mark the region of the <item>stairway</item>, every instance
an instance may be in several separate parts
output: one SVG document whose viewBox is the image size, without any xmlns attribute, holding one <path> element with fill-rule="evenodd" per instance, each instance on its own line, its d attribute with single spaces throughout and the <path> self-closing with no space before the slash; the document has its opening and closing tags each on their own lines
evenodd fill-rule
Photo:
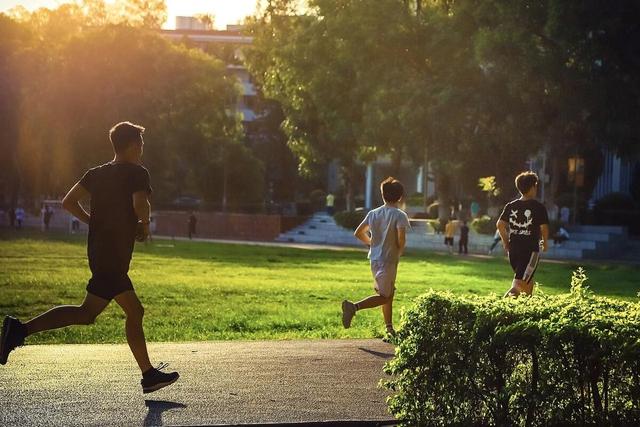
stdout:
<svg viewBox="0 0 640 427">
<path fill-rule="evenodd" d="M 306 222 L 280 235 L 275 241 L 281 242 L 294 243 L 302 243 L 323 244 L 345 246 L 360 246 L 359 241 L 354 237 L 353 232 L 338 225 L 333 218 L 325 212 L 317 212 Z"/>
<path fill-rule="evenodd" d="M 629 241 L 626 228 L 614 226 L 571 226 L 566 228 L 570 234 L 570 240 L 565 242 L 561 245 L 554 245 L 552 239 L 549 243 L 549 248 L 544 257 L 554 259 L 617 259 L 621 258 L 628 261 L 640 260 L 640 241 Z M 332 217 L 324 212 L 318 212 L 303 224 L 280 235 L 275 241 L 294 243 L 307 243 L 349 246 L 361 246 L 352 231 L 343 228 L 337 224 Z M 447 251 L 443 235 L 429 232 L 424 222 L 412 221 L 412 228 L 407 234 L 407 248 L 441 251 Z M 468 247 L 470 253 L 487 254 L 489 248 L 493 242 L 493 236 L 478 234 L 471 230 Z M 502 245 L 498 244 L 494 251 L 495 255 L 502 254 Z M 456 236 L 454 249 L 457 253 L 458 236 Z"/>
</svg>

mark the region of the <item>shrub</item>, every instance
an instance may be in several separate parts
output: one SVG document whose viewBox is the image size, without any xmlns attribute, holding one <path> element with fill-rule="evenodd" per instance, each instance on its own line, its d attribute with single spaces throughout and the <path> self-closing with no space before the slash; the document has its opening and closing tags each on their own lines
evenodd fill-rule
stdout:
<svg viewBox="0 0 640 427">
<path fill-rule="evenodd" d="M 444 229 L 443 225 L 441 221 L 437 219 L 431 219 L 427 220 L 427 225 L 433 229 L 434 233 L 443 233 Z"/>
<path fill-rule="evenodd" d="M 439 202 L 437 201 L 432 202 L 427 208 L 427 213 L 429 218 L 434 218 L 434 219 L 438 218 L 439 212 L 438 213 L 439 207 Z"/>
<path fill-rule="evenodd" d="M 640 304 L 596 297 L 583 286 L 586 277 L 581 269 L 574 274 L 571 294 L 513 299 L 486 297 L 462 296 L 432 291 L 420 297 L 415 305 L 403 315 L 395 358 L 386 365 L 385 371 L 395 377 L 385 384 L 396 392 L 389 400 L 390 411 L 406 425 L 417 426 L 461 425 L 470 426 L 498 425 L 507 426 L 639 425 L 640 421 Z"/>
<path fill-rule="evenodd" d="M 366 215 L 367 212 L 363 210 L 357 211 L 346 211 L 338 212 L 334 215 L 334 219 L 338 225 L 342 227 L 350 230 L 354 230 L 362 221 Z"/>
<path fill-rule="evenodd" d="M 406 197 L 404 201 L 405 201 L 406 205 L 411 206 L 423 206 L 424 201 L 423 194 L 421 193 L 414 193 L 414 194 L 408 197 Z"/>
<path fill-rule="evenodd" d="M 595 206 L 596 210 L 632 210 L 636 207 L 632 197 L 630 195 L 623 193 L 611 193 L 598 200 Z"/>
<path fill-rule="evenodd" d="M 496 222 L 497 221 L 486 215 L 473 219 L 471 223 L 471 228 L 475 231 L 480 234 L 484 234 L 493 235 L 496 230 Z"/>
</svg>

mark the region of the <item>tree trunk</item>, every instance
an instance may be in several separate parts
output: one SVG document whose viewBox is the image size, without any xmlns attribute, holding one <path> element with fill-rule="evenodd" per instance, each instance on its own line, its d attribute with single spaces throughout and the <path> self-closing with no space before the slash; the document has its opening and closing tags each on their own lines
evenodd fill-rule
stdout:
<svg viewBox="0 0 640 427">
<path fill-rule="evenodd" d="M 348 161 L 350 162 L 344 164 L 343 168 L 343 181 L 345 188 L 346 210 L 350 212 L 355 210 L 354 179 L 354 165 L 353 161 Z"/>
<path fill-rule="evenodd" d="M 442 170 L 436 170 L 436 186 L 437 190 L 436 192 L 438 200 L 438 217 L 441 221 L 446 220 L 451 216 L 450 201 L 450 184 L 448 175 Z"/>
<path fill-rule="evenodd" d="M 426 142 L 425 144 L 424 150 L 423 165 L 423 173 L 422 178 L 423 184 L 423 203 L 424 211 L 427 212 L 428 204 L 428 184 L 429 180 L 428 175 L 429 177 L 428 148 Z"/>
<path fill-rule="evenodd" d="M 392 175 L 397 178 L 401 170 L 402 164 L 402 147 L 398 147 L 392 151 Z"/>
</svg>

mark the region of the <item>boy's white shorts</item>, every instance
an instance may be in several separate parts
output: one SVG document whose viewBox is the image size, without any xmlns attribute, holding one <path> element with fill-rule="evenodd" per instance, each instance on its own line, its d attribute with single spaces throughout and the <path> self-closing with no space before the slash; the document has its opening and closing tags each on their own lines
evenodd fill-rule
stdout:
<svg viewBox="0 0 640 427">
<path fill-rule="evenodd" d="M 395 284 L 398 262 L 386 262 L 375 260 L 371 260 L 371 269 L 374 280 L 374 290 L 380 295 L 386 297 L 390 297 L 393 293 L 395 289 Z"/>
</svg>

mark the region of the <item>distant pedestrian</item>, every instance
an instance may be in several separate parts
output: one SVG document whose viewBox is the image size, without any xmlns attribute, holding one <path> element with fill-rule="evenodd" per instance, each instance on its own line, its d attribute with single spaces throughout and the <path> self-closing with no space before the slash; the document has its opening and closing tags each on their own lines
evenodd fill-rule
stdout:
<svg viewBox="0 0 640 427">
<path fill-rule="evenodd" d="M 150 230 L 149 235 L 147 240 L 149 241 L 153 241 L 153 235 L 156 233 L 157 225 L 156 217 L 153 215 L 151 215 L 149 221 L 150 221 L 149 230 Z"/>
<path fill-rule="evenodd" d="M 561 246 L 565 241 L 569 240 L 570 236 L 568 232 L 565 228 L 561 226 L 558 231 L 554 234 L 554 245 L 559 246 Z"/>
<path fill-rule="evenodd" d="M 79 219 L 74 216 L 71 216 L 71 230 L 72 234 L 74 234 L 78 232 L 80 227 L 80 223 Z"/>
<path fill-rule="evenodd" d="M 472 218 L 476 218 L 479 216 L 480 208 L 480 204 L 476 201 L 475 200 L 471 202 L 470 209 L 471 214 Z"/>
<path fill-rule="evenodd" d="M 13 206 L 9 209 L 8 214 L 10 227 L 13 228 L 15 227 L 16 211 L 14 207 Z"/>
<path fill-rule="evenodd" d="M 189 239 L 192 239 L 193 235 L 196 235 L 196 231 L 197 219 L 193 211 L 190 214 L 188 221 L 188 235 Z"/>
<path fill-rule="evenodd" d="M 25 218 L 25 212 L 23 208 L 22 207 L 18 207 L 15 211 L 15 221 L 16 229 L 22 229 Z"/>
<path fill-rule="evenodd" d="M 43 209 L 43 220 L 44 230 L 47 231 L 49 230 L 51 220 L 54 214 L 53 210 L 50 206 L 46 205 L 45 205 Z"/>
<path fill-rule="evenodd" d="M 332 193 L 328 193 L 326 197 L 326 211 L 328 215 L 333 216 L 334 214 L 334 209 L 335 197 Z"/>
<path fill-rule="evenodd" d="M 460 229 L 459 252 L 459 254 L 468 254 L 468 246 L 469 232 L 469 228 L 467 224 L 467 221 L 464 221 L 462 226 Z"/>
<path fill-rule="evenodd" d="M 496 230 L 495 235 L 494 233 L 493 243 L 492 243 L 488 252 L 488 253 L 490 256 L 498 244 L 501 240 L 501 238 L 499 230 Z"/>
<path fill-rule="evenodd" d="M 356 303 L 346 300 L 342 301 L 342 320 L 344 328 L 349 328 L 357 311 L 382 306 L 383 317 L 386 325 L 387 339 L 391 339 L 395 334 L 392 321 L 392 305 L 395 292 L 395 284 L 399 259 L 403 253 L 406 242 L 406 231 L 410 226 L 407 215 L 398 206 L 404 195 L 404 188 L 402 184 L 390 176 L 381 183 L 381 194 L 385 204 L 367 213 L 365 218 L 353 234 L 369 248 L 368 256 L 374 281 L 374 289 L 377 295 L 372 295 Z"/>
<path fill-rule="evenodd" d="M 560 222 L 563 224 L 568 224 L 570 220 L 570 214 L 571 212 L 569 208 L 565 206 L 560 209 Z"/>
<path fill-rule="evenodd" d="M 449 219 L 445 226 L 445 231 L 444 236 L 445 234 L 444 242 L 447 247 L 447 249 L 449 253 L 453 253 L 454 238 L 455 230 L 455 225 L 453 221 L 453 219 Z"/>
</svg>

